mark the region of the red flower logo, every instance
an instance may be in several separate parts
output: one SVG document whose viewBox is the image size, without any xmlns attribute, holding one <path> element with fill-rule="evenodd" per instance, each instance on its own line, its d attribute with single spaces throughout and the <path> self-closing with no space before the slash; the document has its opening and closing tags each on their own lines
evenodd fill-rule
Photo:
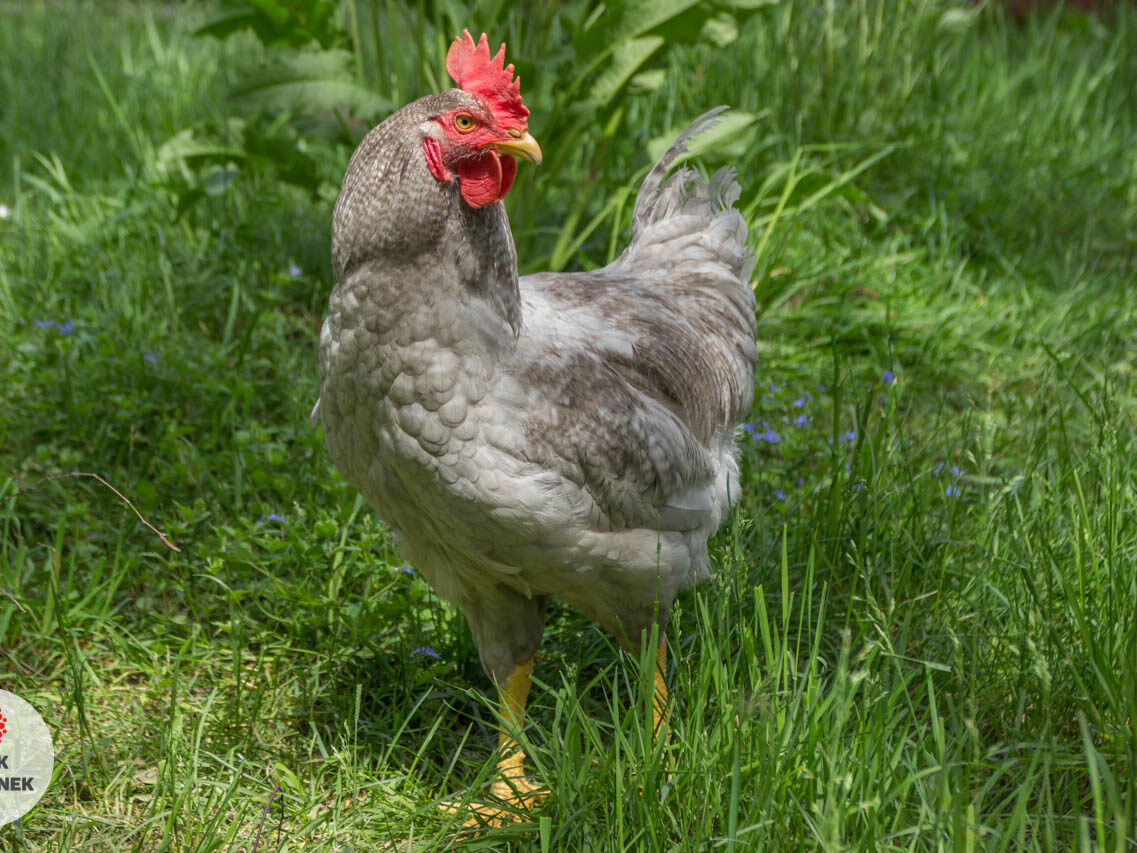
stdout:
<svg viewBox="0 0 1137 853">
<path fill-rule="evenodd" d="M 1 742 L 6 731 L 6 724 L 7 720 L 3 715 L 0 709 L 0 740 Z"/>
</svg>

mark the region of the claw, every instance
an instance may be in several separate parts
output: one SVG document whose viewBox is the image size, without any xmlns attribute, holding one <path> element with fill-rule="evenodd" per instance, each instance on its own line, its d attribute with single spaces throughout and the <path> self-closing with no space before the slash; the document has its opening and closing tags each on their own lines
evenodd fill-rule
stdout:
<svg viewBox="0 0 1137 853">
<path fill-rule="evenodd" d="M 514 822 L 525 820 L 527 812 L 537 806 L 548 796 L 548 792 L 523 776 L 506 779 L 500 779 L 492 784 L 489 793 L 495 802 L 470 802 L 448 801 L 441 804 L 439 808 L 449 814 L 468 815 L 463 824 L 463 830 L 472 830 L 474 835 L 487 828 L 499 828 Z"/>
</svg>

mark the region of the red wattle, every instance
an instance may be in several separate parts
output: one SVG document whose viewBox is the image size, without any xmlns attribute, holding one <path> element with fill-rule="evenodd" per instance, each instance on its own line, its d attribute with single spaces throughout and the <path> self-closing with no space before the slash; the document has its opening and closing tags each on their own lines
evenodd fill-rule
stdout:
<svg viewBox="0 0 1137 853">
<path fill-rule="evenodd" d="M 477 209 L 501 200 L 512 183 L 516 173 L 516 164 L 509 156 L 510 166 L 504 166 L 497 151 L 491 148 L 479 156 L 461 160 L 457 165 L 457 169 L 462 197 L 470 207 Z M 508 173 L 508 184 L 504 173 Z"/>
</svg>

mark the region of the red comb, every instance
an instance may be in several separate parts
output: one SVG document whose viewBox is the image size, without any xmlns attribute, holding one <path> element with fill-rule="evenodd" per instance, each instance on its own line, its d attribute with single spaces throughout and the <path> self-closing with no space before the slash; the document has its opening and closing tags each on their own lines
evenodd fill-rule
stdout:
<svg viewBox="0 0 1137 853">
<path fill-rule="evenodd" d="M 505 44 L 501 45 L 496 55 L 491 58 L 486 34 L 482 34 L 476 46 L 468 30 L 464 30 L 462 36 L 455 39 L 447 53 L 446 66 L 449 75 L 462 90 L 483 100 L 503 127 L 526 130 L 529 111 L 523 104 L 520 92 L 520 79 L 514 80 L 514 65 L 504 66 Z"/>
</svg>

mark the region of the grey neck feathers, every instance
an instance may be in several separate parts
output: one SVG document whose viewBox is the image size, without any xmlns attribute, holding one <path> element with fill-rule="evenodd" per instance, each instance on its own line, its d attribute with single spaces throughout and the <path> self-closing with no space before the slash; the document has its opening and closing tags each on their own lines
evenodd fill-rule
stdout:
<svg viewBox="0 0 1137 853">
<path fill-rule="evenodd" d="M 421 313 L 437 310 L 441 301 L 458 308 L 459 316 L 472 315 L 470 324 L 461 324 L 449 334 L 475 336 L 485 343 L 511 348 L 521 326 L 515 250 L 504 209 L 500 203 L 474 210 L 462 200 L 457 179 L 441 183 L 429 172 L 422 147 L 422 125 L 450 106 L 458 90 L 420 98 L 390 116 L 365 137 L 351 159 L 333 215 L 332 255 L 336 294 L 368 303 L 381 335 L 402 323 L 421 324 Z"/>
</svg>

